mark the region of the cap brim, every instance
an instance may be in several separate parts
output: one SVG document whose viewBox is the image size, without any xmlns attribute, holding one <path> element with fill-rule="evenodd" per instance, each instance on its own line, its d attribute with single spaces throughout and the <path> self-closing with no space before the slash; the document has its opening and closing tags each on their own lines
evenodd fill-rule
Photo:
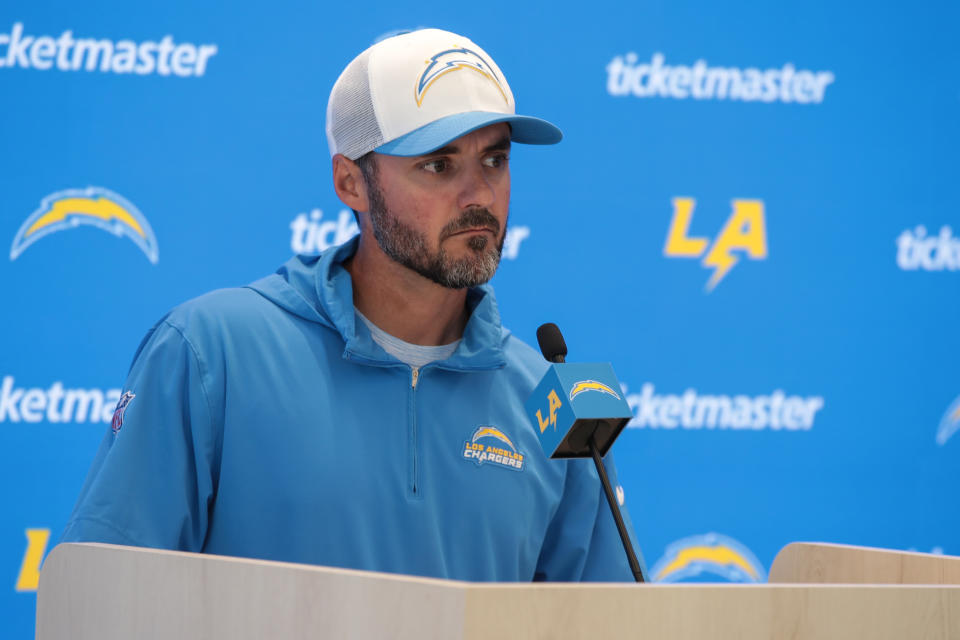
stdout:
<svg viewBox="0 0 960 640">
<path fill-rule="evenodd" d="M 511 140 L 518 143 L 546 145 L 559 143 L 563 137 L 560 129 L 548 121 L 534 117 L 490 112 L 468 112 L 444 117 L 380 146 L 375 149 L 377 153 L 396 156 L 416 156 L 428 154 L 473 131 L 489 125 L 504 122 L 511 124 Z"/>
</svg>

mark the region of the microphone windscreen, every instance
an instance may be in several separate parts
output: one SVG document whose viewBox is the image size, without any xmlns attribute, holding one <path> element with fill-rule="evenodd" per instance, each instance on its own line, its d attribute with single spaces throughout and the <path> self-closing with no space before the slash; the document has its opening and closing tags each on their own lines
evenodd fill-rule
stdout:
<svg viewBox="0 0 960 640">
<path fill-rule="evenodd" d="M 539 346 L 542 353 L 546 360 L 553 362 L 563 362 L 567 353 L 567 347 L 560 331 L 556 324 L 552 323 L 545 323 L 538 328 L 536 333 Z"/>
</svg>

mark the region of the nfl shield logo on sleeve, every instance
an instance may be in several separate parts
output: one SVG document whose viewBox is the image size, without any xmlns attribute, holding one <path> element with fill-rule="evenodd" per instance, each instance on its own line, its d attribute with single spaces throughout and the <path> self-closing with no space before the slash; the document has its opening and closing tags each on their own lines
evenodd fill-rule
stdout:
<svg viewBox="0 0 960 640">
<path fill-rule="evenodd" d="M 119 400 L 112 419 L 111 426 L 113 433 L 117 434 L 122 427 L 125 410 L 135 396 L 134 392 L 126 391 Z"/>
</svg>

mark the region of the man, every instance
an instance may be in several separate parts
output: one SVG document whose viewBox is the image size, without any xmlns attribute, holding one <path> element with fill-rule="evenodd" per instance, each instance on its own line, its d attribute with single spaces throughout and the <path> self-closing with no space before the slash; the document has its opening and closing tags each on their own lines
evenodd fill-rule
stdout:
<svg viewBox="0 0 960 640">
<path fill-rule="evenodd" d="M 632 577 L 591 461 L 546 459 L 522 406 L 547 366 L 541 356 L 501 327 L 492 289 L 484 284 L 494 275 L 506 231 L 510 190 L 509 154 L 511 141 L 547 144 L 560 141 L 560 130 L 543 120 L 515 115 L 513 97 L 501 71 L 481 48 L 462 36 L 438 30 L 423 30 L 383 40 L 353 60 L 333 87 L 326 123 L 337 195 L 358 213 L 360 236 L 319 256 L 294 258 L 273 275 L 244 288 L 216 291 L 178 307 L 153 328 L 138 350 L 113 421 L 63 537 L 65 541 L 98 541 L 470 580 L 628 580 Z"/>
</svg>

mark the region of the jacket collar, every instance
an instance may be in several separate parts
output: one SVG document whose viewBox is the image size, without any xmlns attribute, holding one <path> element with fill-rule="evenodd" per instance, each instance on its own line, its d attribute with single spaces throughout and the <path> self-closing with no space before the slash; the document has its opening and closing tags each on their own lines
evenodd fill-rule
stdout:
<svg viewBox="0 0 960 640">
<path fill-rule="evenodd" d="M 324 253 L 316 264 L 315 275 L 315 291 L 321 312 L 330 320 L 345 342 L 344 358 L 367 361 L 371 364 L 391 365 L 399 362 L 374 342 L 367 326 L 357 319 L 353 305 L 352 278 L 342 264 L 357 251 L 359 235 L 349 241 Z M 470 313 L 463 337 L 455 353 L 445 360 L 427 365 L 454 370 L 479 370 L 500 368 L 506 364 L 502 343 L 507 333 L 502 329 L 500 316 L 492 287 L 487 284 L 468 289 L 467 302 Z"/>
</svg>

